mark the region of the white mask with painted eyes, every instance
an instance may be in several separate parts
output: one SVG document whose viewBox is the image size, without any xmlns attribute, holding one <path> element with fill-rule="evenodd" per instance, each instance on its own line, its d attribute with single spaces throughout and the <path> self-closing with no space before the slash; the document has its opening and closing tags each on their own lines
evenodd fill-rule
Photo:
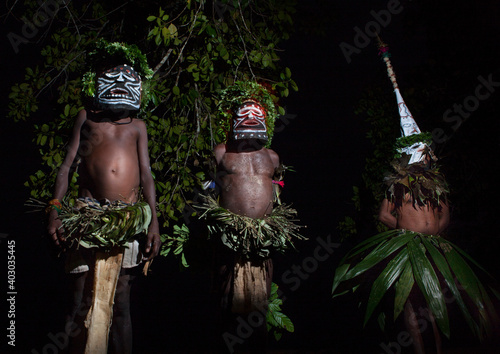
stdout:
<svg viewBox="0 0 500 354">
<path fill-rule="evenodd" d="M 106 110 L 138 110 L 140 107 L 141 93 L 141 80 L 139 76 L 132 67 L 125 65 L 120 65 L 105 71 L 97 78 L 97 92 L 95 98 L 97 107 Z"/>
<path fill-rule="evenodd" d="M 251 139 L 268 140 L 267 130 L 265 118 L 265 111 L 256 101 L 247 101 L 241 105 L 236 113 L 233 123 L 233 140 L 246 139 Z"/>
</svg>

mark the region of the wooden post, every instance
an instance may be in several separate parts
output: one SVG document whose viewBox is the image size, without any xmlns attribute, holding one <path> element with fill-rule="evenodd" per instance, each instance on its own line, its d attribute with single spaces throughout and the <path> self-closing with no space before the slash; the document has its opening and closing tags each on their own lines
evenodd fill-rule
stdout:
<svg viewBox="0 0 500 354">
<path fill-rule="evenodd" d="M 269 295 L 267 292 L 265 263 L 256 266 L 252 265 L 251 261 L 246 260 L 242 257 L 236 256 L 237 258 L 234 269 L 233 295 L 232 300 L 232 312 L 236 314 L 248 314 L 254 311 L 258 310 L 262 311 L 262 308 L 267 306 L 267 302 Z"/>
<path fill-rule="evenodd" d="M 92 303 L 85 321 L 85 325 L 88 330 L 85 354 L 107 354 L 109 333 L 112 321 L 114 298 L 118 280 L 122 264 L 124 247 L 114 247 L 111 251 L 107 252 L 101 251 L 96 251 L 96 260 L 93 287 L 93 296 Z"/>
</svg>

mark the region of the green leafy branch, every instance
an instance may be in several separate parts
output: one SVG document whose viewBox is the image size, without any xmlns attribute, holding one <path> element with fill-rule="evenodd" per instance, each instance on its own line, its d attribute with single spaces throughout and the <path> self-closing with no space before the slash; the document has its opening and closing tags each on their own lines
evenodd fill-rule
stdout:
<svg viewBox="0 0 500 354">
<path fill-rule="evenodd" d="M 272 282 L 271 289 L 271 294 L 269 298 L 268 307 L 268 311 L 266 316 L 267 326 L 267 330 L 272 333 L 277 341 L 280 340 L 284 332 L 284 331 L 293 332 L 295 331 L 294 325 L 288 316 L 287 316 L 280 311 L 282 311 L 281 307 L 283 304 L 283 300 L 279 298 L 278 293 L 278 285 Z"/>
</svg>

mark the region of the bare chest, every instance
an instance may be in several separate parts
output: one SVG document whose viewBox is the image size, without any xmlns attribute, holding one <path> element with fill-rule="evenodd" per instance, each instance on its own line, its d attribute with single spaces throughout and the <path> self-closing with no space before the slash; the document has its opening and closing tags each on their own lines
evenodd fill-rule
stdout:
<svg viewBox="0 0 500 354">
<path fill-rule="evenodd" d="M 80 147 L 79 151 L 81 156 L 85 157 L 89 157 L 94 154 L 102 151 L 103 149 L 109 153 L 120 150 L 127 151 L 131 151 L 136 150 L 138 138 L 138 132 L 133 124 L 115 124 L 107 122 L 99 122 L 87 121 L 82 127 L 80 134 Z"/>
<path fill-rule="evenodd" d="M 272 161 L 265 153 L 259 152 L 254 152 L 250 153 L 226 153 L 221 162 L 222 169 L 229 175 L 238 175 L 248 177 L 250 178 L 256 176 L 265 176 L 271 178 L 274 172 L 274 167 Z"/>
</svg>

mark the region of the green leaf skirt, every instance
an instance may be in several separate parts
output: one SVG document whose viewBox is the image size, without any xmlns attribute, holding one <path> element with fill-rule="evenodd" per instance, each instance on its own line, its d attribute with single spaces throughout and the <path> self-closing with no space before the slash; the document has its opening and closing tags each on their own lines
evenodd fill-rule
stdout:
<svg viewBox="0 0 500 354">
<path fill-rule="evenodd" d="M 341 261 L 335 272 L 332 293 L 334 297 L 356 290 L 362 282 L 361 276 L 369 271 L 374 272 L 378 265 L 384 265 L 382 271 L 374 275 L 375 281 L 372 282 L 363 324 L 366 324 L 384 296 L 391 287 L 395 290 L 394 309 L 394 320 L 400 315 L 412 289 L 416 286 L 422 293 L 428 308 L 432 312 L 441 331 L 448 337 L 451 335 L 446 303 L 450 303 L 450 299 L 445 299 L 443 291 L 444 287 L 448 288 L 471 330 L 481 340 L 491 331 L 493 323 L 498 320 L 493 304 L 486 289 L 473 269 L 478 269 L 493 281 L 492 277 L 476 262 L 462 250 L 452 243 L 441 237 L 404 230 L 390 230 L 374 236 L 362 242 L 353 248 Z M 492 287 L 488 286 L 493 294 L 500 299 L 498 292 Z M 341 285 L 347 285 L 347 290 L 340 292 Z"/>
<path fill-rule="evenodd" d="M 74 208 L 64 202 L 62 211 L 59 215 L 68 241 L 72 246 L 75 242 L 86 248 L 91 248 L 96 247 L 109 249 L 115 246 L 126 246 L 127 243 L 135 239 L 138 234 L 147 233 L 152 214 L 149 205 L 145 202 L 138 202 L 134 204 L 129 204 L 119 201 L 111 203 L 103 203 L 87 198 L 81 198 L 76 201 Z"/>
<path fill-rule="evenodd" d="M 207 220 L 207 225 L 210 237 L 220 237 L 224 245 L 236 252 L 248 258 L 256 257 L 261 258 L 265 258 L 270 257 L 271 251 L 283 252 L 287 249 L 293 246 L 292 239 L 306 239 L 297 232 L 302 226 L 295 224 L 295 217 L 297 213 L 295 209 L 283 204 L 276 206 L 268 217 L 261 219 L 255 219 L 241 215 L 236 214 L 220 206 L 216 200 L 209 196 L 205 196 L 203 203 L 196 207 L 204 212 L 199 217 Z"/>
</svg>

